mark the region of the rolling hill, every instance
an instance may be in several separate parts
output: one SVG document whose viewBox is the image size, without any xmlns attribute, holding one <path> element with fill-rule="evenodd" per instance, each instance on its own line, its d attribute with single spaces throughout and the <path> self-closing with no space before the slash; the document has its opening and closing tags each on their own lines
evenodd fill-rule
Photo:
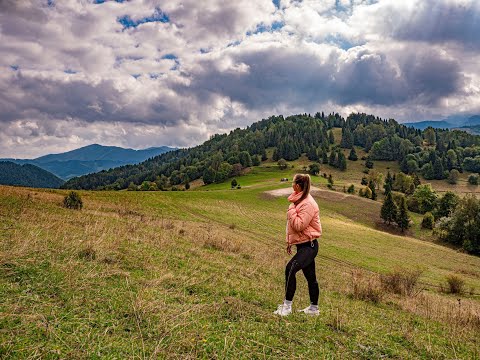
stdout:
<svg viewBox="0 0 480 360">
<path fill-rule="evenodd" d="M 0 184 L 5 185 L 24 186 L 42 188 L 58 188 L 65 182 L 53 174 L 32 164 L 19 165 L 8 161 L 0 161 Z"/>
<path fill-rule="evenodd" d="M 424 130 L 429 127 L 441 129 L 457 129 L 469 132 L 473 134 L 480 134 L 479 125 L 480 127 L 480 115 L 475 115 L 469 116 L 456 115 L 458 116 L 451 116 L 445 119 L 441 120 L 429 120 L 425 121 L 402 123 L 406 126 L 411 126 L 417 129 Z"/>
<path fill-rule="evenodd" d="M 399 123 L 392 119 L 386 120 L 368 114 L 351 114 L 345 119 L 338 114 L 331 114 L 327 116 L 318 113 L 313 117 L 306 114 L 300 114 L 287 117 L 273 116 L 255 123 L 244 129 L 236 129 L 227 134 L 217 134 L 203 144 L 187 149 L 182 149 L 163 154 L 136 165 L 125 166 L 72 179 L 64 184 L 64 188 L 79 189 L 118 190 L 138 186 L 145 182 L 155 182 L 157 189 L 166 189 L 200 179 L 206 184 L 213 182 L 222 182 L 241 173 L 243 169 L 269 159 L 276 161 L 283 158 L 288 161 L 296 160 L 303 154 L 313 161 L 325 163 L 336 163 L 340 166 L 338 157 L 344 157 L 340 149 L 351 149 L 354 145 L 363 148 L 372 160 L 393 160 L 399 163 L 403 172 L 418 173 L 428 179 L 446 179 L 445 170 L 451 171 L 453 168 L 463 170 L 463 162 L 468 158 L 464 169 L 475 172 L 480 166 L 480 137 L 464 132 L 447 131 L 438 129 L 432 133 L 426 130 L 422 131 Z M 334 143 L 333 134 L 334 129 L 342 129 L 340 143 Z M 449 150 L 456 152 L 449 163 L 446 157 Z M 467 147 L 473 150 L 466 155 L 462 150 Z M 268 157 L 266 152 L 271 148 L 275 149 Z M 435 142 L 440 143 L 434 149 Z"/>
<path fill-rule="evenodd" d="M 0 159 L 6 161 L 11 161 L 20 164 L 33 164 L 50 172 L 65 180 L 78 176 L 116 167 L 129 164 L 136 164 L 158 155 L 176 149 L 164 146 L 156 147 L 140 150 L 129 149 L 113 146 L 104 146 L 96 144 L 92 144 L 84 147 L 63 153 L 55 154 L 50 154 L 33 159 Z"/>
<path fill-rule="evenodd" d="M 289 192 L 290 185 L 279 181 L 301 171 L 307 160 L 302 158 L 283 171 L 268 161 L 239 178 L 243 188 L 231 190 L 228 183 L 215 183 L 182 192 L 79 191 L 85 205 L 81 211 L 67 210 L 60 205 L 67 191 L 0 187 L 0 235 L 9 240 L 0 243 L 0 295 L 2 315 L 0 321 L 0 353 L 7 358 L 49 357 L 70 358 L 230 358 L 241 359 L 264 358 L 286 359 L 299 358 L 377 359 L 382 358 L 415 359 L 450 358 L 471 359 L 478 355 L 480 259 L 431 242 L 419 240 L 416 233 L 400 236 L 382 231 L 375 226 L 379 203 L 352 195 L 326 190 L 326 179 L 313 177 L 324 230 L 316 263 L 321 292 L 319 317 L 306 317 L 296 312 L 291 317 L 279 318 L 271 314 L 283 297 L 285 265 L 289 259 L 284 250 L 285 213 L 288 203 L 283 194 Z M 380 278 L 417 269 L 422 273 L 412 295 L 397 294 L 381 287 Z M 297 310 L 308 305 L 307 284 L 300 273 L 293 307 Z M 451 274 L 460 277 L 466 284 L 464 293 L 452 295 L 441 292 Z M 422 219 L 414 218 L 416 228 Z M 383 170 L 388 163 L 378 162 Z"/>
</svg>

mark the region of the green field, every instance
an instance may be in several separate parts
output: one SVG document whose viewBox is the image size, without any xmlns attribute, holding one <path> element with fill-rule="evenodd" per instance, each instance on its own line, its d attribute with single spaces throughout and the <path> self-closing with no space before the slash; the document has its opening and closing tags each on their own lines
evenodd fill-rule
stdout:
<svg viewBox="0 0 480 360">
<path fill-rule="evenodd" d="M 0 358 L 109 358 L 113 359 L 134 358 L 224 358 L 241 359 L 264 358 L 324 358 L 471 359 L 480 357 L 480 259 L 422 239 L 430 236 L 418 227 L 420 217 L 413 217 L 416 224 L 406 237 L 381 231 L 378 215 L 381 203 L 327 189 L 323 177 L 313 178 L 324 231 L 317 260 L 317 273 L 321 289 L 320 316 L 312 318 L 296 314 L 287 318 L 278 318 L 271 313 L 283 299 L 284 284 L 283 273 L 289 257 L 284 250 L 285 213 L 288 203 L 284 196 L 276 197 L 267 192 L 291 186 L 279 181 L 282 177 L 290 178 L 305 165 L 301 160 L 282 172 L 273 163 L 266 163 L 237 179 L 243 188 L 231 190 L 229 183 L 197 187 L 189 191 L 165 192 L 80 192 L 85 206 L 81 211 L 63 209 L 62 201 L 66 191 L 0 187 Z M 354 285 L 378 282 L 376 274 L 387 274 L 397 269 L 413 269 L 419 267 L 423 272 L 415 296 L 396 295 L 382 290 L 378 303 L 353 296 Z M 456 274 L 466 282 L 465 293 L 458 295 L 444 294 L 438 290 L 449 274 Z M 300 273 L 293 309 L 300 309 L 309 304 L 306 282 Z M 337 176 L 339 183 L 357 183 L 354 171 Z M 385 169 L 396 164 L 375 164 Z"/>
</svg>

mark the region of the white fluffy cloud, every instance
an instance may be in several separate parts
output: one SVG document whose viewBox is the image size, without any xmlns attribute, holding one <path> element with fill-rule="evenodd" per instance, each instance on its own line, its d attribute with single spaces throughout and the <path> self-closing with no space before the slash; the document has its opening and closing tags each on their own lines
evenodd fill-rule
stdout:
<svg viewBox="0 0 480 360">
<path fill-rule="evenodd" d="M 139 148 L 158 145 L 191 146 L 206 140 L 209 135 L 249 124 L 271 114 L 324 111 L 337 111 L 345 115 L 352 111 L 364 111 L 405 120 L 446 116 L 459 112 L 473 113 L 480 110 L 480 76 L 477 65 L 480 59 L 480 7 L 475 0 L 316 0 L 200 1 L 110 0 L 2 0 L 0 7 L 0 157 L 30 157 L 76 148 L 93 142 Z"/>
</svg>

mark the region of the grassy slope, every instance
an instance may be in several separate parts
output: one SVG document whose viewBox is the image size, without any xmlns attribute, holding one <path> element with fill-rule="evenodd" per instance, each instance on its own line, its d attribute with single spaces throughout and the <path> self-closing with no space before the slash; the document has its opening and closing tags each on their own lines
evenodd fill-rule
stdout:
<svg viewBox="0 0 480 360">
<path fill-rule="evenodd" d="M 277 181 L 284 176 L 291 177 L 295 169 L 280 171 L 266 168 L 256 170 L 241 179 L 242 190 L 229 190 L 227 184 L 212 185 L 188 192 L 81 192 L 86 207 L 81 211 L 70 211 L 60 206 L 64 192 L 0 187 L 0 329 L 0 355 L 9 358 L 43 357 L 50 358 L 275 358 L 473 358 L 479 355 L 478 327 L 463 312 L 479 309 L 477 299 L 465 296 L 459 309 L 456 298 L 427 291 L 413 299 L 389 295 L 379 304 L 356 300 L 350 296 L 351 267 L 322 257 L 318 257 L 318 275 L 322 292 L 319 318 L 306 318 L 298 314 L 286 319 L 275 318 L 271 313 L 282 298 L 284 266 L 289 258 L 284 252 L 284 228 L 286 200 L 265 195 L 264 191 L 290 185 Z M 376 204 L 360 198 L 347 196 L 349 203 L 334 200 L 325 192 L 319 198 L 324 229 L 320 255 L 342 259 L 374 271 L 386 272 L 400 265 L 426 268 L 422 280 L 438 285 L 448 273 L 461 273 L 470 286 L 480 292 L 480 259 L 416 239 L 382 233 L 363 221 Z M 309 304 L 306 283 L 300 274 L 295 304 L 297 309 Z M 344 208 L 353 207 L 366 213 L 354 222 Z"/>
<path fill-rule="evenodd" d="M 296 314 L 285 320 L 270 314 L 283 297 L 283 269 L 289 258 L 284 251 L 284 228 L 286 200 L 266 195 L 265 191 L 291 186 L 278 180 L 283 177 L 291 177 L 309 162 L 302 158 L 285 171 L 280 171 L 270 162 L 239 178 L 242 190 L 230 190 L 228 184 L 214 184 L 185 192 L 81 192 L 85 205 L 83 211 L 70 211 L 60 206 L 66 192 L 0 187 L 0 357 L 11 358 L 303 358 L 441 358 L 476 358 L 480 357 L 479 322 L 480 303 L 477 296 L 463 295 L 459 303 L 457 297 L 440 294 L 435 290 L 449 273 L 461 275 L 473 291 L 480 294 L 480 259 L 429 242 L 379 231 L 378 214 L 380 203 L 337 192 L 321 191 L 316 193 L 324 229 L 317 265 L 321 292 L 320 317 L 309 318 Z M 352 270 L 363 268 L 365 277 L 371 272 L 387 273 L 399 266 L 424 269 L 422 281 L 427 290 L 412 298 L 386 294 L 379 304 L 357 300 L 351 297 Z M 333 173 L 338 189 L 353 182 L 359 188 L 363 167 L 360 160 L 355 163 L 349 162 L 349 171 L 342 173 L 328 167 L 322 167 L 322 172 Z M 294 306 L 298 310 L 309 303 L 305 280 L 299 275 Z M 420 216 L 414 216 L 415 226 L 410 236 L 428 238 L 428 233 L 419 229 Z M 396 163 L 375 162 L 375 170 L 399 170 Z M 325 189 L 325 178 L 314 178 L 315 186 Z"/>
</svg>

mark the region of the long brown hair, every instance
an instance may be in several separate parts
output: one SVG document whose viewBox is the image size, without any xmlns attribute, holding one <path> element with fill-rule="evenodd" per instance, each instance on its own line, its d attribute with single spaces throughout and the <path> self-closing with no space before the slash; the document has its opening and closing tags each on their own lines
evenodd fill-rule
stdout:
<svg viewBox="0 0 480 360">
<path fill-rule="evenodd" d="M 309 195 L 311 182 L 310 176 L 307 174 L 296 174 L 294 177 L 294 183 L 299 185 L 302 190 L 302 196 L 295 203 L 295 205 L 297 205 Z"/>
</svg>

